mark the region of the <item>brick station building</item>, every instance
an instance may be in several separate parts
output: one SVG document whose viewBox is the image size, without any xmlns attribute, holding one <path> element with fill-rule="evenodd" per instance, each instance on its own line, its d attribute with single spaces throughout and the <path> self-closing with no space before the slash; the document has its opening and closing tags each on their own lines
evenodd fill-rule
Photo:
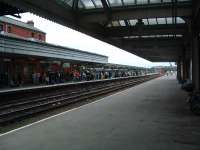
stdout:
<svg viewBox="0 0 200 150">
<path fill-rule="evenodd" d="M 6 34 L 21 37 L 31 39 L 33 40 L 46 41 L 46 33 L 35 27 L 34 26 L 34 22 L 32 20 L 25 22 L 27 23 L 23 22 L 7 17 L 3 16 L 1 17 L 0 18 L 0 31 L 2 34 Z"/>
</svg>

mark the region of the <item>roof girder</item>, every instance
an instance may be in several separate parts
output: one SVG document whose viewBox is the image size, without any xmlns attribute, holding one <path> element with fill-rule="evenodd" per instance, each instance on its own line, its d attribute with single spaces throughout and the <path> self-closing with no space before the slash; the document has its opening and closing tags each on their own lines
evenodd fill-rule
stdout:
<svg viewBox="0 0 200 150">
<path fill-rule="evenodd" d="M 174 61 L 179 58 L 179 57 L 181 53 L 181 48 L 179 47 L 170 47 L 166 48 L 162 47 L 161 49 L 161 47 L 149 48 L 139 48 L 135 49 L 128 47 L 130 48 L 126 48 L 127 51 L 131 53 L 133 53 L 139 56 L 143 56 L 142 57 L 154 62 L 158 61 L 162 62 L 160 61 Z"/>
<path fill-rule="evenodd" d="M 161 4 L 159 5 L 155 5 L 143 7 L 136 7 L 138 6 L 130 7 L 122 7 L 112 8 L 112 20 L 128 20 L 133 19 L 152 18 L 157 18 L 172 17 L 172 6 L 170 5 L 165 5 Z M 103 9 L 96 9 L 96 11 L 94 10 L 87 10 L 83 11 L 80 15 L 80 22 L 97 22 L 101 23 L 106 21 L 106 16 L 103 12 Z M 187 2 L 185 5 L 177 5 L 177 16 L 182 17 L 191 17 L 192 15 L 191 4 L 190 6 Z"/>
<path fill-rule="evenodd" d="M 124 26 L 114 27 L 110 27 L 106 29 L 107 35 L 110 37 L 117 37 L 134 36 L 151 35 L 169 35 L 180 34 L 182 35 L 187 31 L 187 27 L 184 25 L 183 24 L 177 25 L 171 24 L 173 25 L 152 25 L 140 27 L 132 26 L 128 27 Z"/>
<path fill-rule="evenodd" d="M 181 38 L 176 37 L 170 38 L 160 37 L 162 38 L 144 38 L 128 39 L 123 39 L 121 40 L 121 44 L 123 48 L 147 48 L 145 47 L 149 48 L 150 46 L 150 48 L 155 47 L 153 48 L 158 47 L 178 47 L 183 46 L 183 39 Z"/>
</svg>

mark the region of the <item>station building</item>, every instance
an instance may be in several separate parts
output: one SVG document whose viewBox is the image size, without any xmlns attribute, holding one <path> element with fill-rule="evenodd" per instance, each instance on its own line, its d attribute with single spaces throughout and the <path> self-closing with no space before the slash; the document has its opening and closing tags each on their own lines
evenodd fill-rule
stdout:
<svg viewBox="0 0 200 150">
<path fill-rule="evenodd" d="M 13 35 L 11 36 L 13 36 L 26 38 L 32 40 L 46 41 L 46 33 L 39 29 L 35 27 L 34 26 L 34 22 L 32 20 L 28 21 L 25 23 L 8 17 L 2 16 L 0 18 L 0 30 L 1 34 Z"/>
<path fill-rule="evenodd" d="M 28 85 L 33 83 L 33 76 L 40 76 L 41 81 L 47 74 L 52 76 L 52 78 L 55 78 L 55 72 L 63 75 L 68 75 L 74 71 L 84 67 L 89 64 L 104 64 L 108 62 L 108 57 L 103 55 L 86 52 L 79 50 L 70 48 L 47 43 L 45 42 L 46 38 L 46 33 L 42 31 L 35 27 L 33 21 L 23 22 L 3 16 L 4 17 L 0 17 L 0 72 L 0 87 L 6 87 L 10 85 Z"/>
</svg>

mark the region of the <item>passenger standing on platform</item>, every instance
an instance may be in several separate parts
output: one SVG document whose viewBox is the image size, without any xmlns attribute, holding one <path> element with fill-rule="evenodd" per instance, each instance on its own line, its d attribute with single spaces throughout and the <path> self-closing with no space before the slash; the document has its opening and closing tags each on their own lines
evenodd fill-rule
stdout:
<svg viewBox="0 0 200 150">
<path fill-rule="evenodd" d="M 78 82 L 80 78 L 80 74 L 79 71 L 76 71 L 76 78 Z"/>
<path fill-rule="evenodd" d="M 61 83 L 61 77 L 60 72 L 57 72 L 58 76 L 58 83 Z"/>
<path fill-rule="evenodd" d="M 88 82 L 89 78 L 89 72 L 90 71 L 86 70 L 86 79 Z"/>
<path fill-rule="evenodd" d="M 102 78 L 101 74 L 102 76 L 101 72 L 99 72 L 99 76 L 98 79 L 100 80 Z"/>
<path fill-rule="evenodd" d="M 73 81 L 76 81 L 76 71 L 73 71 Z"/>
<path fill-rule="evenodd" d="M 15 84 L 13 80 L 13 77 L 10 81 L 10 86 L 13 87 L 15 86 Z"/>
<path fill-rule="evenodd" d="M 78 80 L 77 75 L 77 71 L 74 72 L 74 78 L 76 82 Z"/>
<path fill-rule="evenodd" d="M 112 73 L 113 72 L 109 71 L 109 76 L 110 80 L 112 77 Z"/>
<path fill-rule="evenodd" d="M 58 76 L 57 74 L 58 78 L 58 83 L 61 83 L 61 76 L 60 72 L 57 72 Z"/>
<path fill-rule="evenodd" d="M 21 86 L 22 84 L 22 79 L 20 74 L 18 72 L 17 76 L 18 86 Z"/>
<path fill-rule="evenodd" d="M 73 81 L 76 81 L 76 71 L 73 71 Z"/>
<path fill-rule="evenodd" d="M 96 78 L 95 73 L 93 70 L 92 75 L 92 80 L 95 80 L 95 76 Z"/>
<path fill-rule="evenodd" d="M 98 80 L 99 78 L 99 72 L 96 72 L 95 75 L 95 79 Z"/>
<path fill-rule="evenodd" d="M 49 84 L 52 84 L 52 73 L 50 71 L 48 74 L 49 80 Z"/>
<path fill-rule="evenodd" d="M 55 74 L 55 80 L 57 81 L 55 81 L 57 84 L 60 83 L 60 74 L 61 73 L 57 72 Z"/>
<path fill-rule="evenodd" d="M 101 79 L 104 79 L 104 74 L 105 73 L 101 72 Z"/>
<path fill-rule="evenodd" d="M 40 79 L 40 74 L 39 71 L 36 75 L 36 81 L 38 85 L 40 82 L 39 83 Z"/>
<path fill-rule="evenodd" d="M 41 73 L 40 72 L 39 82 L 40 84 L 43 83 L 43 77 Z"/>
<path fill-rule="evenodd" d="M 86 80 L 86 74 L 83 70 L 82 75 L 82 80 Z"/>
<path fill-rule="evenodd" d="M 34 85 L 36 82 L 36 74 L 35 71 L 32 75 L 32 80 Z"/>
<path fill-rule="evenodd" d="M 108 77 L 108 72 L 105 72 L 105 79 L 109 78 Z"/>
<path fill-rule="evenodd" d="M 79 74 L 80 81 L 82 81 L 83 80 L 82 71 L 80 71 Z"/>
<path fill-rule="evenodd" d="M 49 74 L 46 74 L 45 80 L 46 84 L 49 84 L 50 80 L 49 79 Z"/>
<path fill-rule="evenodd" d="M 73 80 L 73 72 L 70 72 L 69 75 L 69 81 Z"/>
<path fill-rule="evenodd" d="M 44 72 L 42 76 L 42 83 L 46 83 L 45 79 L 46 79 L 47 74 Z"/>
</svg>

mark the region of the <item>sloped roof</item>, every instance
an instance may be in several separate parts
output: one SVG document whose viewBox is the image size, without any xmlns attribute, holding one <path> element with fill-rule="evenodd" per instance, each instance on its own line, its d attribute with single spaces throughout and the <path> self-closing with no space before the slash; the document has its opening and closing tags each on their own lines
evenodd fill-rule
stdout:
<svg viewBox="0 0 200 150">
<path fill-rule="evenodd" d="M 24 22 L 13 19 L 5 16 L 1 16 L 0 18 L 0 22 L 4 22 L 14 25 L 28 29 L 39 32 L 40 32 L 47 34 L 45 32 L 39 29 Z"/>
</svg>

